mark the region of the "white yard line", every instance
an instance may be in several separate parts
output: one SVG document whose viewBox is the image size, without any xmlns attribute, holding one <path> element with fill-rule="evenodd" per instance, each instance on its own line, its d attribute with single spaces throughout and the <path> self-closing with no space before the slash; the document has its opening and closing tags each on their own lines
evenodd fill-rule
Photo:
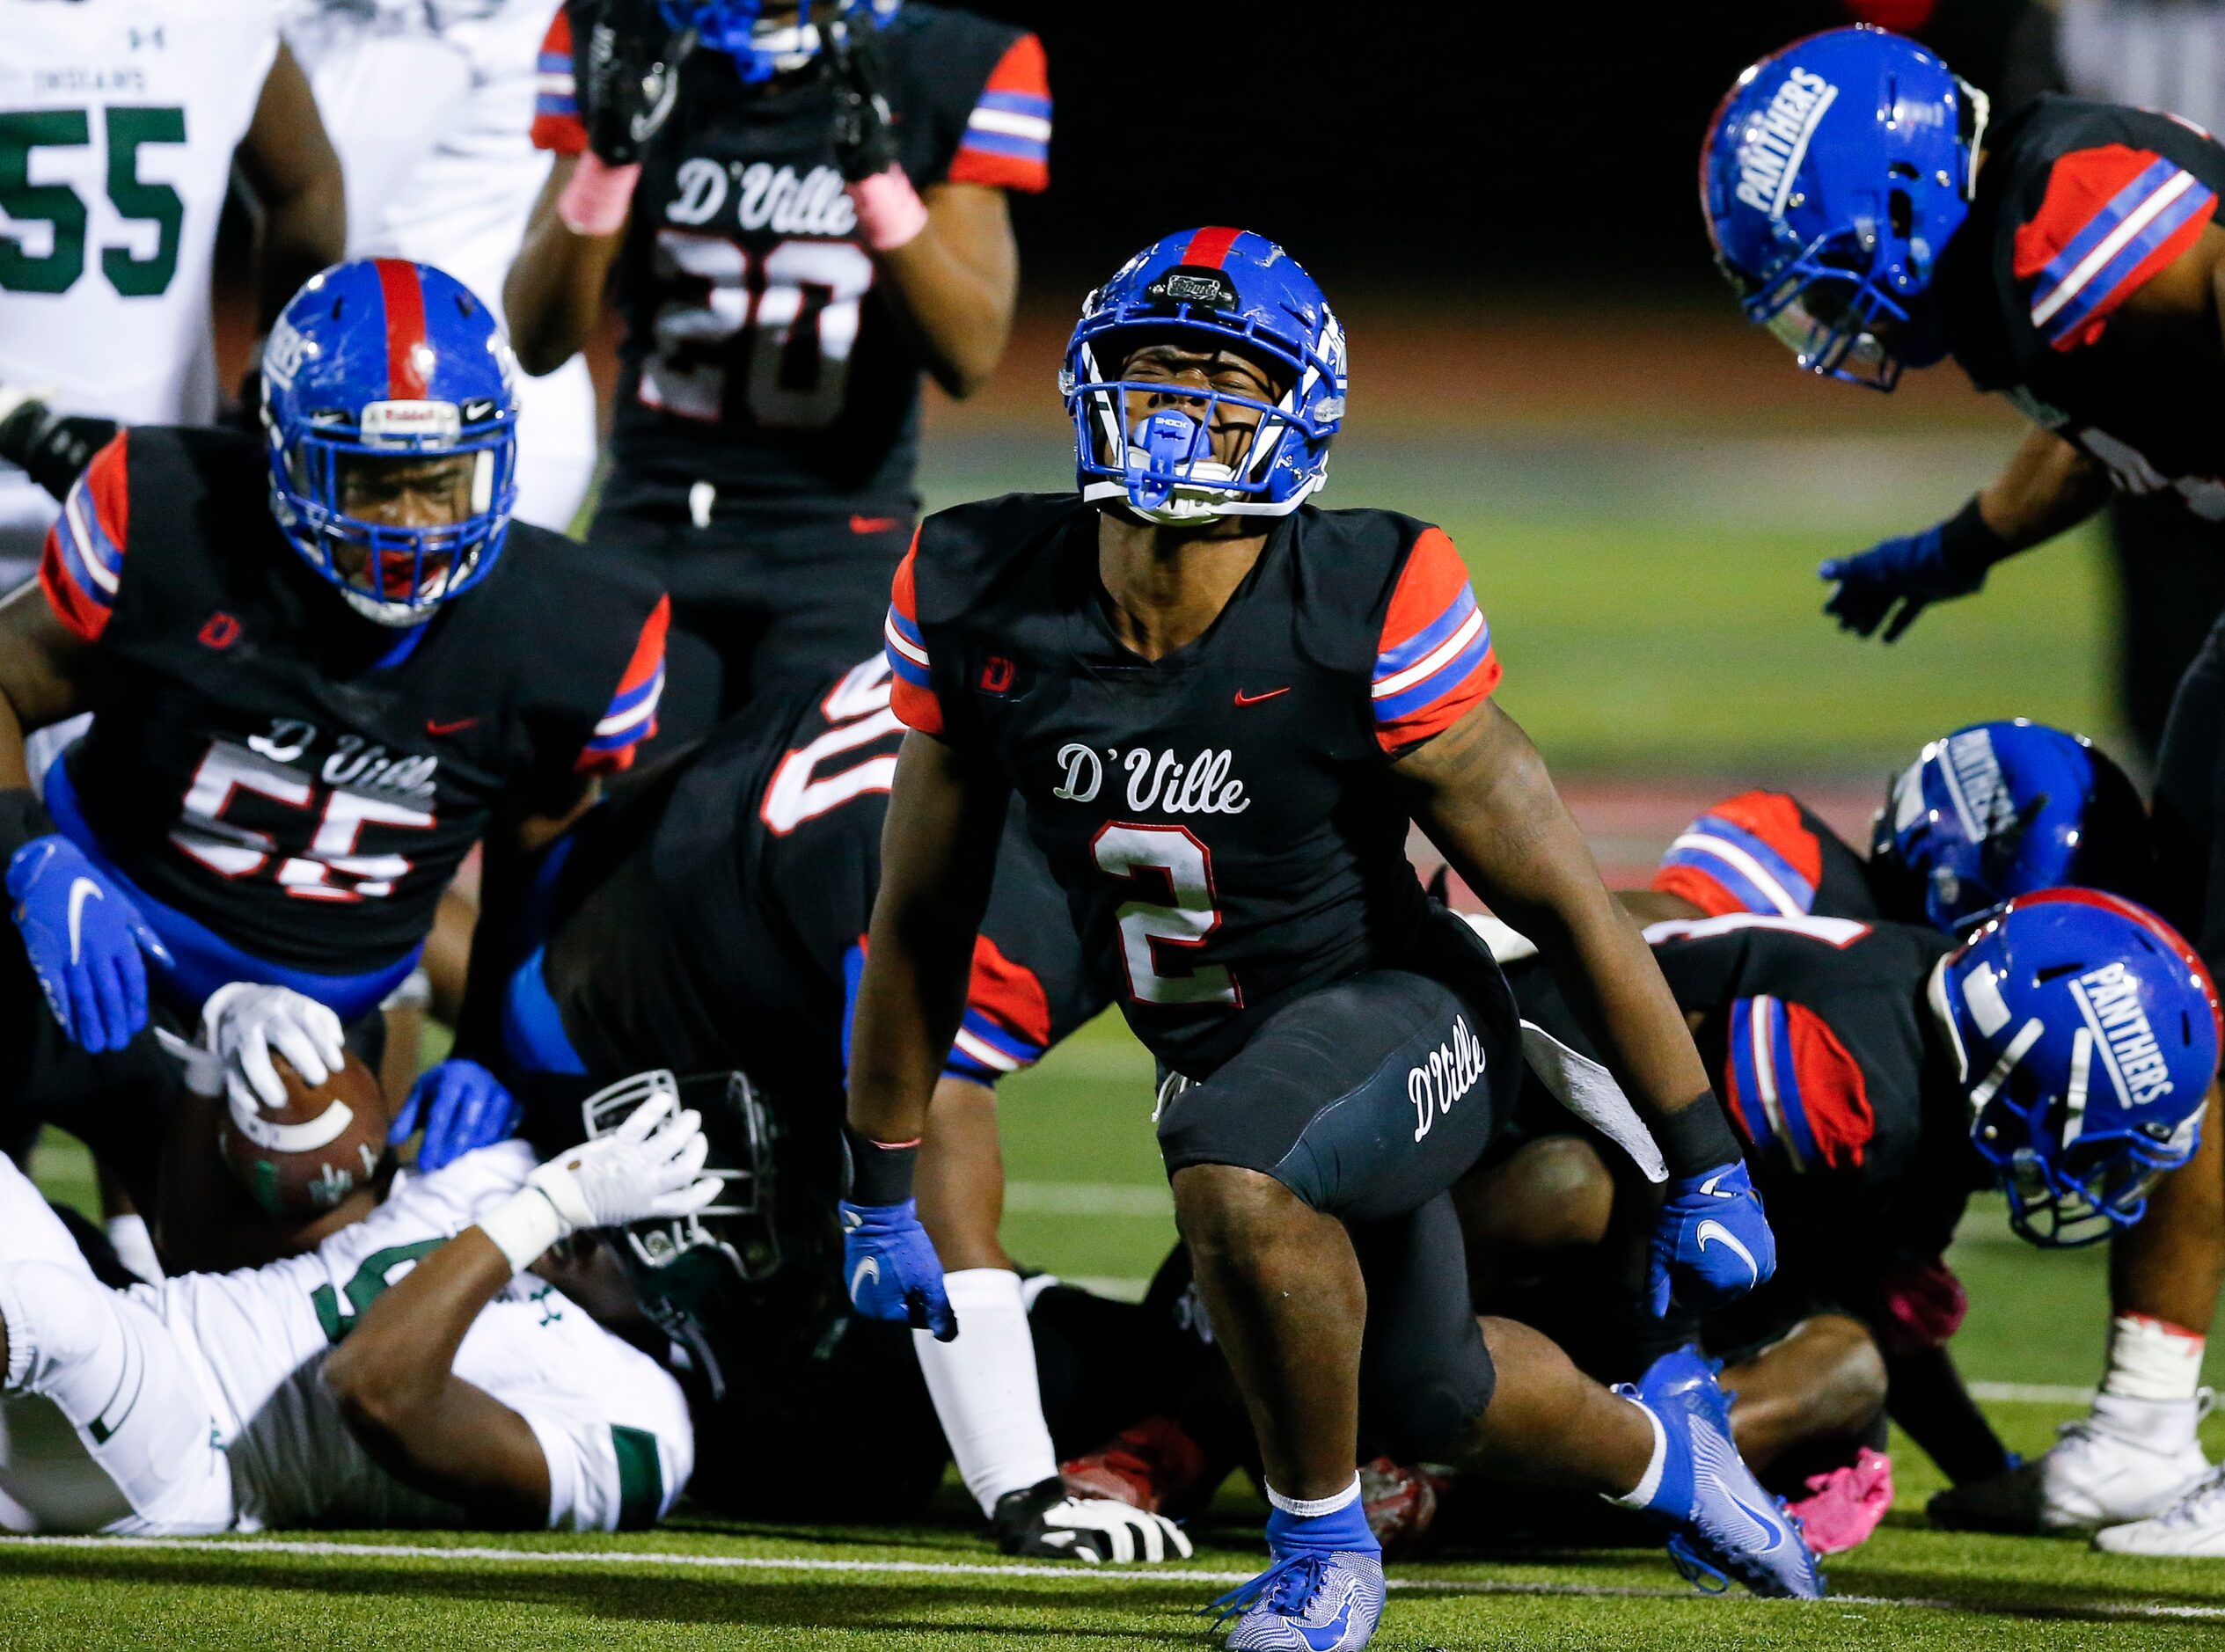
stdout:
<svg viewBox="0 0 2225 1652">
<path fill-rule="evenodd" d="M 1981 1401 L 2062 1405 L 2090 1405 L 2096 1397 L 2096 1389 L 2078 1385 L 1971 1380 L 1965 1384 L 1972 1397 Z"/>
<path fill-rule="evenodd" d="M 1056 1579 L 1069 1583 L 1234 1584 L 1248 1581 L 1253 1574 L 1177 1567 L 1114 1567 L 851 1560 L 799 1556 L 740 1556 L 652 1551 L 508 1548 L 284 1539 L 45 1536 L 0 1538 L 0 1557 L 11 1549 L 164 1550 L 310 1558 L 395 1559 L 465 1564 L 503 1563 L 574 1568 L 582 1565 L 633 1565 L 728 1571 Z M 1833 1595 L 1830 1604 L 1915 1608 L 1976 1615 L 2225 1621 L 2225 1606 L 2090 1600 L 2044 1604 L 1972 1602 L 1943 1598 Z M 1694 1590 L 1483 1579 L 1419 1579 L 1394 1576 L 1389 1587 L 1413 1594 L 1499 1595 L 1704 1601 L 1710 1598 Z"/>
</svg>

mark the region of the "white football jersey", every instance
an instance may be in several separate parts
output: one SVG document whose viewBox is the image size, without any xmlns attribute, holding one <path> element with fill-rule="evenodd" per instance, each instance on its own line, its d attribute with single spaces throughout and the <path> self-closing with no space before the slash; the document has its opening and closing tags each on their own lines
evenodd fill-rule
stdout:
<svg viewBox="0 0 2225 1652">
<path fill-rule="evenodd" d="M 22 387 L 50 386 L 59 409 L 149 424 L 206 421 L 218 406 L 210 311 L 212 251 L 235 150 L 250 123 L 279 42 L 275 0 L 0 0 L 0 378 Z"/>
<path fill-rule="evenodd" d="M 501 289 L 553 158 L 531 144 L 539 48 L 560 0 L 284 0 L 284 37 L 310 78 L 325 125 L 340 158 L 348 191 L 350 256 L 393 256 L 433 264 L 454 275 L 501 314 Z M 520 518 L 561 531 L 568 525 L 589 481 L 597 448 L 594 387 L 584 358 L 577 356 L 553 376 L 520 381 Z"/>
<path fill-rule="evenodd" d="M 376 1465 L 348 1430 L 319 1379 L 322 1358 L 357 1315 L 426 1254 L 515 1192 L 537 1162 L 523 1143 L 510 1142 L 468 1154 L 435 1173 L 402 1181 L 381 1208 L 304 1256 L 228 1275 L 187 1275 L 130 1293 L 159 1312 L 195 1366 L 231 1465 L 238 1531 L 311 1525 L 366 1527 L 465 1524 L 461 1510 L 404 1486 Z M 684 1400 L 675 1379 L 651 1359 L 603 1328 L 545 1281 L 523 1274 L 482 1312 L 458 1349 L 454 1372 L 525 1417 L 549 1465 L 552 1527 L 600 1531 L 649 1524 L 675 1502 L 693 1466 L 693 1438 Z"/>
</svg>

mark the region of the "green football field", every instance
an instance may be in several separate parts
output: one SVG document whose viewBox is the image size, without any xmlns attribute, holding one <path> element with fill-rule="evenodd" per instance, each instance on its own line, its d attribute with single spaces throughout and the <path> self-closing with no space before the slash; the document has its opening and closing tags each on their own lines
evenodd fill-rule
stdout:
<svg viewBox="0 0 2225 1652">
<path fill-rule="evenodd" d="M 2106 596 L 2092 546 L 2068 545 L 2001 572 L 1982 600 L 1938 610 L 1893 651 L 1841 640 L 1818 614 L 1817 559 L 1931 518 L 1954 497 L 1870 495 L 1821 525 L 1712 494 L 1693 509 L 1638 508 L 1614 488 L 1614 457 L 1543 455 L 1478 480 L 1467 454 L 1380 444 L 1339 457 L 1337 502 L 1385 502 L 1443 522 L 1468 555 L 1509 675 L 1503 695 L 1563 775 L 1611 786 L 1616 778 L 1881 778 L 1927 737 L 1973 718 L 2025 713 L 2105 734 Z M 947 1485 L 934 1523 L 905 1531 L 678 1523 L 655 1533 L 618 1539 L 325 1532 L 217 1541 L 0 1543 L 0 1648 L 157 1644 L 165 1647 L 684 1646 L 857 1648 L 1151 1648 L 1212 1644 L 1192 1609 L 1257 1569 L 1260 1507 L 1238 1480 L 1197 1531 L 1199 1556 L 1184 1566 L 1108 1571 L 1009 1563 L 982 1539 L 962 1493 Z M 1937 1477 L 1909 1447 L 1895 1453 L 1899 1502 L 1886 1530 L 1828 1568 L 1835 1597 L 1821 1605 L 1701 1598 L 1654 1553 L 1446 1556 L 1402 1566 L 1379 1648 L 2104 1648 L 2225 1645 L 2225 1563 L 2104 1560 L 2075 1541 L 1986 1539 L 1928 1531 L 1920 1511 Z M 1009 1248 L 1026 1261 L 1111 1291 L 1133 1294 L 1166 1250 L 1173 1226 L 1151 1128 L 1148 1059 L 1108 1020 L 1005 1086 Z M 2093 1252 L 2044 1257 L 2010 1239 L 1995 1205 L 1974 1211 L 1953 1257 L 1974 1303 L 1956 1349 L 2013 1447 L 2042 1450 L 2100 1371 L 2104 1259 Z M 1018 485 L 1061 486 L 1056 465 L 1016 479 L 994 455 L 970 468 L 962 451 L 937 471 L 941 499 Z M 62 1196 L 90 1201 L 84 1159 L 63 1143 L 47 1150 L 40 1177 Z"/>
<path fill-rule="evenodd" d="M 1141 1572 L 1011 1563 L 982 1539 L 961 1491 L 947 1485 L 933 1524 L 901 1531 L 679 1522 L 658 1532 L 616 1538 L 326 1532 L 155 1543 L 0 1541 L 0 1646 L 329 1647 L 538 1646 L 884 1648 L 1149 1648 L 1211 1645 L 1190 1610 L 1256 1569 L 1261 1508 L 1238 1478 L 1199 1530 L 1196 1561 Z M 1499 1649 L 1811 1648 L 2124 1648 L 2217 1645 L 2225 1634 L 2225 1562 L 2131 1561 L 2093 1555 L 2074 1540 L 1978 1539 L 1926 1531 L 1920 1507 L 1938 1480 L 1911 1447 L 1895 1452 L 1899 1502 L 1887 1529 L 1827 1569 L 1837 1598 L 1818 1605 L 1703 1598 L 1684 1587 L 1658 1552 L 1448 1556 L 1394 1568 L 1399 1587 L 1378 1647 Z M 1116 1022 L 1107 1020 L 1004 1087 L 1011 1189 L 1006 1239 L 1017 1256 L 1109 1290 L 1134 1294 L 1171 1242 L 1172 1219 L 1149 1121 L 1149 1062 Z M 2010 1239 L 1995 1204 L 1972 1213 L 1952 1259 L 1974 1301 L 1956 1349 L 2013 1447 L 2041 1450 L 2099 1373 L 2104 1259 L 2092 1251 L 2046 1257 Z M 56 1148 L 40 1170 L 63 1197 L 89 1197 L 82 1156 Z M 2225 1449 L 2225 1426 L 2212 1425 L 2210 1450 Z"/>
</svg>

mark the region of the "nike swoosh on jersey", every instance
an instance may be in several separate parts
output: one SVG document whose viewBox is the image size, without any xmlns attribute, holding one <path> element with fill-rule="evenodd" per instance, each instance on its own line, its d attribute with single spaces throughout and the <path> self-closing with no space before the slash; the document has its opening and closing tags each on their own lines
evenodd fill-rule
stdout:
<svg viewBox="0 0 2225 1652">
<path fill-rule="evenodd" d="M 867 1257 L 860 1261 L 853 1275 L 850 1285 L 850 1294 L 854 1305 L 864 1285 L 869 1282 L 876 1284 L 880 1282 L 881 1271 L 877 1259 Z"/>
<path fill-rule="evenodd" d="M 855 535 L 869 535 L 894 531 L 902 525 L 901 519 L 894 516 L 875 516 L 853 514 L 850 518 L 850 530 Z"/>
<path fill-rule="evenodd" d="M 1718 1242 L 1731 1249 L 1748 1267 L 1754 1283 L 1758 1285 L 1760 1279 L 1758 1265 L 1753 1254 L 1740 1240 L 1721 1224 L 1711 1219 L 1701 1222 L 1694 1232 L 1698 1250 L 1703 1251 L 1710 1242 Z"/>
<path fill-rule="evenodd" d="M 106 899 L 99 885 L 94 879 L 80 876 L 73 881 L 68 896 L 68 922 L 70 962 L 74 965 L 80 961 L 82 914 L 87 898 Z"/>
<path fill-rule="evenodd" d="M 1274 698 L 1292 691 L 1291 687 L 1287 685 L 1259 694 L 1250 694 L 1241 690 L 1236 691 L 1233 697 L 1235 705 L 1241 706 L 1253 705 Z"/>
<path fill-rule="evenodd" d="M 428 719 L 425 725 L 427 734 L 436 737 L 447 735 L 460 732 L 475 725 L 479 720 L 476 715 L 447 721 Z"/>
</svg>

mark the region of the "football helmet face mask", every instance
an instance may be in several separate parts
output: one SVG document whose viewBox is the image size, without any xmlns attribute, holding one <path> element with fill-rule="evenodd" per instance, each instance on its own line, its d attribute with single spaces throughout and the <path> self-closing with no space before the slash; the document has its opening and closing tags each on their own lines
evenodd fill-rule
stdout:
<svg viewBox="0 0 2225 1652">
<path fill-rule="evenodd" d="M 1086 299 L 1060 374 L 1060 391 L 1076 429 L 1078 486 L 1085 501 L 1119 504 L 1145 522 L 1201 525 L 1232 515 L 1284 516 L 1324 484 L 1328 446 L 1343 417 L 1347 381 L 1344 333 L 1316 282 L 1277 245 L 1248 231 L 1208 227 L 1168 236 L 1141 252 Z M 1272 401 L 1233 391 L 1122 376 L 1133 351 L 1146 342 L 1209 355 L 1228 350 L 1260 367 L 1277 393 Z M 1233 462 L 1216 457 L 1211 434 L 1227 409 L 1252 429 Z"/>
<path fill-rule="evenodd" d="M 743 83 L 755 84 L 807 67 L 822 56 L 826 45 L 821 28 L 868 19 L 875 26 L 886 24 L 898 11 L 902 0 L 803 0 L 793 16 L 767 20 L 765 0 L 661 0 L 660 14 L 670 28 L 693 30 L 699 45 L 731 56 Z"/>
<path fill-rule="evenodd" d="M 2005 901 L 2037 889 L 2075 884 L 2139 900 L 2148 893 L 2152 844 L 2148 820 L 2134 784 L 2111 759 L 2083 738 L 2048 726 L 2016 719 L 1970 726 L 1929 743 L 1892 784 L 1873 825 L 1870 858 L 1873 881 L 1890 914 L 1951 930 Z"/>
<path fill-rule="evenodd" d="M 263 354 L 261 401 L 274 515 L 289 544 L 360 615 L 391 628 L 416 625 L 488 574 L 502 550 L 516 497 L 515 366 L 508 341 L 493 314 L 462 284 L 434 267 L 374 258 L 337 265 L 310 279 L 274 325 Z M 400 526 L 348 513 L 345 474 L 355 466 L 412 465 L 452 456 L 469 463 L 464 507 L 456 520 L 428 526 Z"/>
<path fill-rule="evenodd" d="M 749 1289 L 777 1273 L 784 1258 L 774 1221 L 775 1174 L 770 1122 L 747 1078 L 737 1071 L 677 1078 L 668 1070 L 655 1070 L 610 1085 L 582 1102 L 582 1122 L 589 1140 L 611 1133 L 641 1105 L 663 1094 L 699 1114 L 711 1150 L 703 1172 L 721 1181 L 721 1191 L 710 1204 L 694 1214 L 633 1223 L 612 1234 L 613 1248 L 648 1316 L 676 1343 L 687 1349 L 692 1363 L 707 1378 L 714 1400 L 723 1397 L 728 1378 L 721 1363 L 721 1350 L 731 1345 L 730 1327 L 747 1304 Z"/>
<path fill-rule="evenodd" d="M 1915 42 L 1865 25 L 1814 34 L 1746 69 L 1719 106 L 1700 156 L 1701 203 L 1722 270 L 1738 291 L 1747 317 L 1786 342 L 1804 369 L 1890 391 L 1904 368 L 1935 364 L 1949 349 L 1931 287 L 1942 253 L 1968 215 L 1988 100 Z"/>
<path fill-rule="evenodd" d="M 2008 1196 L 2011 1227 L 2026 1240 L 2049 1248 L 2090 1244 L 2141 1219 L 2154 1180 L 2192 1158 L 2218 1057 L 2220 1026 L 2217 994 L 2198 957 L 2177 933 L 2146 909 L 2096 890 L 2069 888 L 2032 892 L 1987 916 L 1960 948 L 1938 962 L 1928 985 L 1932 1010 L 1952 1047 L 1971 1115 L 1971 1141 Z"/>
</svg>

